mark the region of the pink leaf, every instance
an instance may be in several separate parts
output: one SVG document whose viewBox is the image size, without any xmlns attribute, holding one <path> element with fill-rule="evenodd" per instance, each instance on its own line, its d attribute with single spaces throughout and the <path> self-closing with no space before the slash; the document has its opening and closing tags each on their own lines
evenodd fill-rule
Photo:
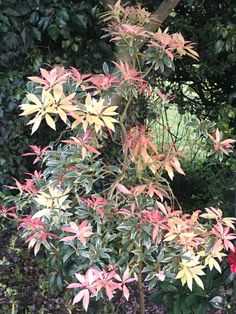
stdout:
<svg viewBox="0 0 236 314">
<path fill-rule="evenodd" d="M 118 190 L 124 194 L 129 195 L 133 194 L 130 192 L 132 191 L 130 191 L 123 185 L 118 183 L 116 186 Z"/>
<path fill-rule="evenodd" d="M 82 284 L 76 283 L 72 283 L 68 285 L 67 288 L 79 288 L 81 285 Z"/>
<path fill-rule="evenodd" d="M 129 300 L 129 296 L 130 294 L 128 289 L 125 284 L 123 287 L 123 294 L 127 301 Z"/>
</svg>

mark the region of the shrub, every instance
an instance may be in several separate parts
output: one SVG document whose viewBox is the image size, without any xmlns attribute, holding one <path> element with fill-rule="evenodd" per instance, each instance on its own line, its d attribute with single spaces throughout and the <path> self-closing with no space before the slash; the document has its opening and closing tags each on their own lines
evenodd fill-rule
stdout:
<svg viewBox="0 0 236 314">
<path fill-rule="evenodd" d="M 202 278 L 207 269 L 221 271 L 220 263 L 223 259 L 226 251 L 234 251 L 233 241 L 236 237 L 233 231 L 235 218 L 224 217 L 220 209 L 211 207 L 203 211 L 197 210 L 188 215 L 182 211 L 170 188 L 169 179 L 173 181 L 174 173 L 185 174 L 180 162 L 184 152 L 177 149 L 174 142 L 160 148 L 153 140 L 154 135 L 147 124 L 128 125 L 129 112 L 136 103 L 140 94 L 148 101 L 155 91 L 149 87 L 147 75 L 152 67 L 163 72 L 166 67 L 174 68 L 173 61 L 185 55 L 197 59 L 198 55 L 193 49 L 193 44 L 185 40 L 180 33 L 170 34 L 166 30 L 155 33 L 146 30 L 145 25 L 150 19 L 150 14 L 142 8 L 122 7 L 118 1 L 113 9 L 104 17 L 106 21 L 110 21 L 108 32 L 112 40 L 125 51 L 129 52 L 130 60 L 116 60 L 114 73 L 110 73 L 108 65 L 104 62 L 102 74 L 87 73 L 82 75 L 77 68 L 66 69 L 58 66 L 48 70 L 40 68 L 41 76 L 30 77 L 29 91 L 20 107 L 22 111 L 21 115 L 29 118 L 28 124 L 32 126 L 32 133 L 37 132 L 44 119 L 48 127 L 55 130 L 60 119 L 65 125 L 65 132 L 70 133 L 70 138 L 62 140 L 58 146 L 50 145 L 46 147 L 31 146 L 31 151 L 25 155 L 34 156 L 34 163 L 41 162 L 41 170 L 36 170 L 22 183 L 15 179 L 15 185 L 8 188 L 19 190 L 19 195 L 8 199 L 15 202 L 16 209 L 2 207 L 1 214 L 17 219 L 19 229 L 29 248 L 33 248 L 35 256 L 43 246 L 49 261 L 51 272 L 51 282 L 60 287 L 66 284 L 68 288 L 77 289 L 73 304 L 82 301 L 84 309 L 88 310 L 90 298 L 111 300 L 116 295 L 129 299 L 129 283 L 137 281 L 140 299 L 140 312 L 144 313 L 145 304 L 144 300 L 143 279 L 147 282 L 149 288 L 155 287 L 159 281 L 180 279 L 182 286 L 187 285 L 191 291 L 197 286 L 204 290 Z M 220 132 L 217 128 L 214 135 L 207 132 L 203 134 L 211 143 L 216 156 L 228 155 L 231 147 L 235 141 L 231 139 L 222 140 Z M 101 152 L 106 144 L 106 150 L 115 150 L 118 162 L 114 163 L 110 157 Z M 165 102 L 168 96 L 159 91 L 160 96 Z M 140 43 L 143 45 L 141 54 Z"/>
</svg>

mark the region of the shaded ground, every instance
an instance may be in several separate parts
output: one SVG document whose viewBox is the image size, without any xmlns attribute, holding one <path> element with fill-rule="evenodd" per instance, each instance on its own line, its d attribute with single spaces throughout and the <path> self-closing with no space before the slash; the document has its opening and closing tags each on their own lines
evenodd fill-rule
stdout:
<svg viewBox="0 0 236 314">
<path fill-rule="evenodd" d="M 0 314 L 19 314 L 23 313 L 32 314 L 42 314 L 46 313 L 69 314 L 65 307 L 62 294 L 55 292 L 53 293 L 49 292 L 49 285 L 47 284 L 46 271 L 42 261 L 32 257 L 25 246 L 23 242 L 18 240 L 15 230 L 8 223 L 7 229 L 3 230 L 0 229 L 0 241 L 1 245 L 0 254 Z"/>
</svg>

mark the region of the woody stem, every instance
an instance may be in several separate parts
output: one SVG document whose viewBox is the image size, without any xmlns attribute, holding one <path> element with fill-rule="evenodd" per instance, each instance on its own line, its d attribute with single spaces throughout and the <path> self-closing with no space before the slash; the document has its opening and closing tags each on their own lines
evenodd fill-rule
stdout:
<svg viewBox="0 0 236 314">
<path fill-rule="evenodd" d="M 139 262 L 139 266 L 138 279 L 138 283 L 139 297 L 140 313 L 141 314 L 145 314 L 145 303 L 144 290 L 142 278 L 142 269 L 143 267 L 142 262 Z"/>
</svg>

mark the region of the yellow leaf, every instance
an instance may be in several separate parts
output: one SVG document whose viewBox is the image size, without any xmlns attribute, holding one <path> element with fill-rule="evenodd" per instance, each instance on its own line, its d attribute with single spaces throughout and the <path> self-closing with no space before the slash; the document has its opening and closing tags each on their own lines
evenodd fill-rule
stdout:
<svg viewBox="0 0 236 314">
<path fill-rule="evenodd" d="M 72 123 L 71 128 L 73 129 L 77 127 L 81 122 L 81 121 L 76 120 Z"/>
<path fill-rule="evenodd" d="M 65 112 L 60 108 L 57 108 L 58 113 L 63 122 L 66 123 L 67 121 L 67 116 Z"/>
<path fill-rule="evenodd" d="M 191 291 L 192 291 L 193 277 L 192 273 L 188 270 L 186 270 L 185 275 L 186 275 L 187 283 L 188 286 Z"/>
<path fill-rule="evenodd" d="M 63 94 L 63 86 L 60 84 L 58 84 L 54 86 L 53 91 L 54 99 L 56 100 L 57 104 L 61 98 Z"/>
<path fill-rule="evenodd" d="M 193 274 L 193 277 L 198 286 L 200 286 L 204 291 L 204 286 L 202 281 L 197 275 Z"/>
<path fill-rule="evenodd" d="M 31 93 L 27 94 L 27 96 L 28 100 L 36 104 L 37 106 L 42 107 L 42 104 L 38 98 L 38 97 Z"/>
<path fill-rule="evenodd" d="M 96 127 L 96 125 L 102 127 L 100 126 L 104 126 L 104 124 L 102 120 L 96 116 L 89 116 L 89 117 L 88 121 L 92 124 L 93 122 L 95 125 Z"/>
<path fill-rule="evenodd" d="M 170 241 L 174 240 L 177 236 L 176 234 L 171 234 L 173 235 L 169 235 L 170 236 L 165 237 L 164 241 Z M 166 234 L 168 235 L 168 233 Z"/>
<path fill-rule="evenodd" d="M 117 123 L 119 122 L 115 119 L 111 117 L 104 117 L 103 115 L 102 120 L 103 120 L 105 125 L 110 129 L 113 131 L 115 131 L 114 128 L 114 127 L 113 123 Z"/>
<path fill-rule="evenodd" d="M 106 107 L 106 108 L 102 113 L 103 115 L 114 116 L 112 115 L 116 115 L 119 113 L 115 112 L 116 108 L 118 108 L 118 106 L 109 106 L 111 107 Z"/>
<path fill-rule="evenodd" d="M 53 200 L 50 198 L 45 197 L 41 195 L 40 195 L 36 197 L 35 200 L 38 204 L 43 205 L 41 206 L 51 207 L 53 203 Z"/>
<path fill-rule="evenodd" d="M 25 111 L 19 115 L 23 116 L 26 116 L 38 111 L 42 108 L 42 105 L 38 106 L 40 105 L 23 104 L 21 105 L 20 106 L 21 110 Z"/>
<path fill-rule="evenodd" d="M 46 114 L 45 117 L 47 123 L 49 127 L 50 127 L 55 130 L 56 130 L 55 122 L 54 121 L 49 114 Z"/>
<path fill-rule="evenodd" d="M 43 209 L 39 211 L 31 217 L 34 219 L 35 218 L 40 218 L 44 216 L 47 216 L 47 218 L 50 214 L 50 208 L 46 208 L 44 209 Z"/>
<path fill-rule="evenodd" d="M 31 134 L 33 134 L 39 127 L 42 120 L 42 115 L 39 115 L 37 116 L 27 124 L 33 124 L 32 130 Z"/>
<path fill-rule="evenodd" d="M 49 91 L 47 91 L 43 90 L 42 95 L 43 105 L 44 107 L 48 107 L 56 104 L 55 103 L 55 102 L 53 97 Z"/>
</svg>

